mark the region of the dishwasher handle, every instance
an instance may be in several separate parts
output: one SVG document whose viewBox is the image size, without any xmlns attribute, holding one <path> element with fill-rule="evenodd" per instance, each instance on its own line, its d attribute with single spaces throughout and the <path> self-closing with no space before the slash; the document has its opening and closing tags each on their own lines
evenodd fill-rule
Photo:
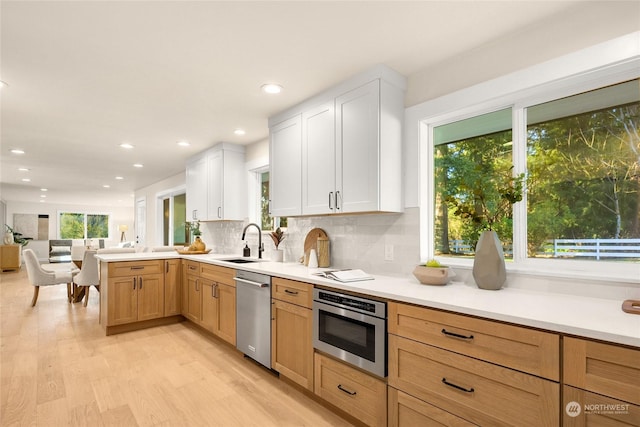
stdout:
<svg viewBox="0 0 640 427">
<path fill-rule="evenodd" d="M 243 283 L 262 288 L 266 287 L 270 287 L 268 283 L 262 283 L 254 281 L 236 277 L 234 277 L 234 279 L 235 281 Z"/>
</svg>

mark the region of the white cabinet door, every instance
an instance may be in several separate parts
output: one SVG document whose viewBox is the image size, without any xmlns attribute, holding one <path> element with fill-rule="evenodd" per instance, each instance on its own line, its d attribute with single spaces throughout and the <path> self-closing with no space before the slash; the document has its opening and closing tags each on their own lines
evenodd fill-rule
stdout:
<svg viewBox="0 0 640 427">
<path fill-rule="evenodd" d="M 337 207 L 336 212 L 360 212 L 375 211 L 379 209 L 380 138 L 379 134 L 380 124 L 380 94 L 379 81 L 378 79 L 336 98 L 336 157 Z"/>
<path fill-rule="evenodd" d="M 302 161 L 301 154 L 302 136 L 301 115 L 300 114 L 270 127 L 270 215 L 275 216 L 292 216 L 301 214 L 301 165 Z"/>
<path fill-rule="evenodd" d="M 186 166 L 186 214 L 188 221 L 195 220 L 204 220 L 208 219 L 208 209 L 207 205 L 208 195 L 208 167 L 206 155 L 204 155 L 191 159 Z"/>
<path fill-rule="evenodd" d="M 208 196 L 208 205 L 209 219 L 214 220 L 220 220 L 224 218 L 223 207 L 224 166 L 224 158 L 222 149 L 209 152 L 208 157 L 208 168 L 209 176 L 208 181 L 209 185 Z"/>
<path fill-rule="evenodd" d="M 335 169 L 335 128 L 334 99 L 317 107 L 302 113 L 302 214 L 323 214 L 335 211 L 335 198 L 336 178 Z"/>
</svg>

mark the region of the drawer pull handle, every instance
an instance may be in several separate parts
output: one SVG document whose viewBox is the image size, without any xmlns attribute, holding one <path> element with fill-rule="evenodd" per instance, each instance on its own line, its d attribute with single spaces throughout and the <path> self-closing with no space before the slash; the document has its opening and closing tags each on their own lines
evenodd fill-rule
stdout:
<svg viewBox="0 0 640 427">
<path fill-rule="evenodd" d="M 144 266 L 133 266 L 129 268 L 132 270 L 141 270 L 145 268 Z"/>
<path fill-rule="evenodd" d="M 338 384 L 337 388 L 342 391 L 348 394 L 353 396 L 357 394 L 355 391 L 351 391 L 345 388 L 340 384 Z"/>
<path fill-rule="evenodd" d="M 474 392 L 474 388 L 472 388 L 468 389 L 455 384 L 447 381 L 446 378 L 442 378 L 442 382 L 448 386 L 452 387 L 459 390 L 469 393 L 473 393 Z"/>
<path fill-rule="evenodd" d="M 447 336 L 452 337 L 468 340 L 470 340 L 474 339 L 474 336 L 472 335 L 464 335 L 448 331 L 447 330 L 443 328 L 441 332 L 443 334 Z"/>
<path fill-rule="evenodd" d="M 194 266 L 189 266 L 189 269 L 192 270 L 196 270 L 196 267 Z"/>
<path fill-rule="evenodd" d="M 292 291 L 288 289 L 284 289 L 286 290 L 284 292 L 288 294 L 294 295 L 298 295 L 298 292 L 296 291 Z"/>
</svg>

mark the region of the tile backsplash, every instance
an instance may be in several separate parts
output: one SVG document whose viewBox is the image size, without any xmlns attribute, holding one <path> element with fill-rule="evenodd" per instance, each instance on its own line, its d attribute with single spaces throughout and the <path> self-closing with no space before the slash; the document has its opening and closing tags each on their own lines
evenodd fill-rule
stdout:
<svg viewBox="0 0 640 427">
<path fill-rule="evenodd" d="M 328 234 L 330 242 L 331 268 L 360 268 L 369 273 L 393 276 L 410 276 L 413 269 L 419 262 L 419 208 L 407 208 L 403 214 L 386 214 L 380 213 L 360 215 L 334 215 L 311 217 L 289 218 L 284 240 L 279 247 L 284 250 L 284 262 L 297 262 L 303 255 L 304 240 L 308 232 L 314 228 L 321 228 Z M 224 254 L 241 255 L 245 243 L 241 239 L 242 230 L 249 222 L 201 222 L 202 238 L 213 253 Z M 262 238 L 265 249 L 263 257 L 267 259 L 274 258 L 275 247 L 268 233 L 264 232 Z M 251 249 L 252 256 L 257 256 L 258 237 L 255 228 L 251 227 L 247 232 L 246 239 Z M 386 253 L 392 252 L 392 260 L 387 260 Z"/>
</svg>

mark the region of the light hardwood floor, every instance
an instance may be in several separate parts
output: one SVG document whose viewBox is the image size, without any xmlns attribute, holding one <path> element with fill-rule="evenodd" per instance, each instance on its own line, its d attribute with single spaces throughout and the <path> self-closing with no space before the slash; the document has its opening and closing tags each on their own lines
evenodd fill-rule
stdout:
<svg viewBox="0 0 640 427">
<path fill-rule="evenodd" d="M 24 269 L 20 272 L 0 274 L 0 425 L 64 426 L 68 425 L 95 426 L 109 425 L 132 426 L 349 426 L 349 423 L 223 343 L 202 333 L 188 322 L 107 337 L 98 322 L 99 294 L 93 291 L 87 308 L 80 303 L 70 304 L 66 301 L 66 286 L 42 287 L 36 308 L 30 306 L 33 289 L 29 284 Z"/>
</svg>

